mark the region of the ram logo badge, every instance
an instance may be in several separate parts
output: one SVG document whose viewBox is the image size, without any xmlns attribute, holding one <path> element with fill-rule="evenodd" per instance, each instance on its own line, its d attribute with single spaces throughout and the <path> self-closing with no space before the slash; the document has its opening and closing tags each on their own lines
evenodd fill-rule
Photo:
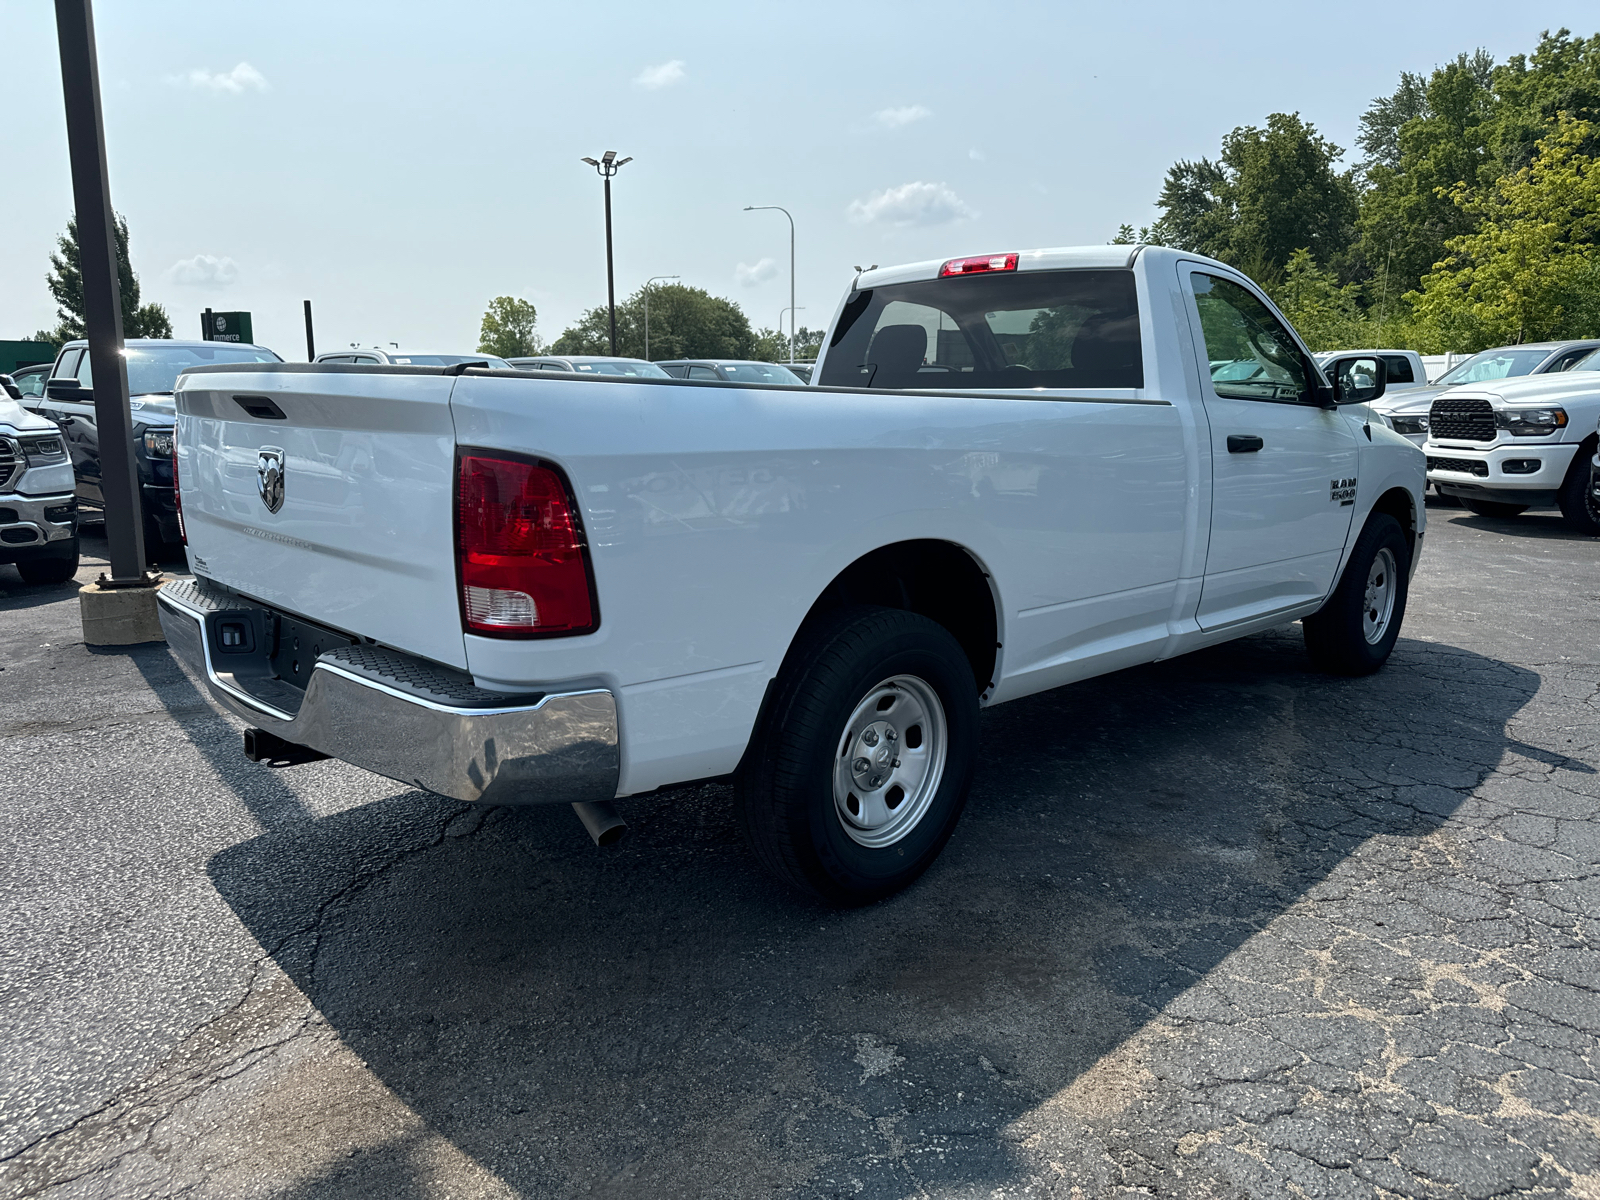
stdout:
<svg viewBox="0 0 1600 1200">
<path fill-rule="evenodd" d="M 258 491 L 264 505 L 269 513 L 277 513 L 283 505 L 285 492 L 284 453 L 283 448 L 261 447 L 258 451 L 257 467 L 258 479 Z"/>
<path fill-rule="evenodd" d="M 1346 506 L 1353 505 L 1356 495 L 1358 480 L 1354 477 L 1343 479 L 1335 479 L 1330 481 L 1330 502 Z"/>
</svg>

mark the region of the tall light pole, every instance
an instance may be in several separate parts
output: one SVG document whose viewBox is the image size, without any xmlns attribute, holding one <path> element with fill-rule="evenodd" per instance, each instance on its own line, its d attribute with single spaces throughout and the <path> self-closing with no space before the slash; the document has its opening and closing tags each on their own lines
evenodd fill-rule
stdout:
<svg viewBox="0 0 1600 1200">
<path fill-rule="evenodd" d="M 586 157 L 581 160 L 595 168 L 604 181 L 604 193 L 609 317 L 610 335 L 610 352 L 614 357 L 617 353 L 611 206 L 611 178 L 617 174 L 621 166 L 632 160 L 631 156 L 617 160 L 617 151 L 607 150 L 599 161 Z"/>
<path fill-rule="evenodd" d="M 788 218 L 791 228 L 791 285 L 790 310 L 795 307 L 795 235 L 793 217 L 786 209 L 780 206 L 746 206 L 744 211 L 759 211 L 774 210 L 782 212 Z M 790 346 L 790 363 L 794 363 L 795 337 L 791 331 Z M 793 329 L 793 321 L 791 317 L 791 325 Z"/>
<path fill-rule="evenodd" d="M 652 277 L 646 281 L 643 288 L 644 318 L 644 359 L 649 362 L 649 315 L 648 311 L 649 291 L 650 284 L 658 280 L 675 280 L 682 277 L 676 275 L 664 275 Z"/>
<path fill-rule="evenodd" d="M 128 377 L 115 247 L 114 215 L 109 193 L 108 166 L 91 0 L 55 0 L 77 235 L 80 253 L 83 308 L 94 382 L 92 401 L 99 441 L 101 481 L 111 583 L 119 587 L 147 586 L 139 478 L 135 462 Z"/>
<path fill-rule="evenodd" d="M 782 330 L 782 319 L 784 313 L 789 313 L 791 326 L 791 363 L 795 362 L 793 350 L 797 333 L 797 312 L 804 310 L 804 305 L 797 309 L 791 306 L 780 310 L 780 318 L 778 324 L 778 332 L 781 337 Z"/>
</svg>

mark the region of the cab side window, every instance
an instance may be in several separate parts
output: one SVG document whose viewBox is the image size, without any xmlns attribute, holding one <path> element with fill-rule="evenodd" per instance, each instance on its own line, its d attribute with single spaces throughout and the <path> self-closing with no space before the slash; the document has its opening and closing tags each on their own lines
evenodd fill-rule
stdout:
<svg viewBox="0 0 1600 1200">
<path fill-rule="evenodd" d="M 73 349 L 65 352 L 60 359 L 51 376 L 53 378 L 75 378 L 76 367 L 79 359 L 83 354 L 82 350 Z"/>
<path fill-rule="evenodd" d="M 718 380 L 719 376 L 715 370 L 711 368 L 700 366 L 690 366 L 687 378 L 699 380 Z"/>
<path fill-rule="evenodd" d="M 1310 394 L 1310 379 L 1305 359 L 1291 334 L 1259 298 L 1241 285 L 1221 277 L 1195 272 L 1190 277 L 1203 333 L 1213 389 L 1219 397 L 1266 401 L 1299 402 Z"/>
<path fill-rule="evenodd" d="M 35 372 L 15 379 L 18 388 L 24 397 L 33 398 L 41 397 L 44 392 L 44 386 L 47 376 L 45 372 Z"/>
<path fill-rule="evenodd" d="M 76 371 L 76 377 L 84 389 L 93 389 L 93 376 L 90 353 L 86 351 L 81 354 Z"/>
</svg>

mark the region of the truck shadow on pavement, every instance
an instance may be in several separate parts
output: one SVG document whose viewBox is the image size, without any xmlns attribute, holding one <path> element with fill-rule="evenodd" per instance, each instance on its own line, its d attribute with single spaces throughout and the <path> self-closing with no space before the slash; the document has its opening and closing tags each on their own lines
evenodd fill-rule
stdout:
<svg viewBox="0 0 1600 1200">
<path fill-rule="evenodd" d="M 1078 1080 L 1374 838 L 1412 846 L 1442 824 L 1508 750 L 1507 724 L 1537 691 L 1537 674 L 1453 647 L 1403 640 L 1389 669 L 1367 680 L 1313 674 L 1294 627 L 1005 705 L 986 713 L 979 772 L 967 813 L 944 857 L 907 893 L 861 911 L 832 911 L 783 892 L 758 872 L 740 844 L 725 786 L 626 802 L 631 835 L 615 851 L 595 851 L 565 806 L 471 811 L 413 791 L 312 821 L 288 823 L 214 856 L 208 870 L 219 892 L 346 1044 L 425 1124 L 521 1195 L 890 1197 L 983 1194 L 1041 1170 L 1018 1121 Z M 425 1195 L 451 1192 L 398 1146 L 354 1150 L 282 1196 Z"/>
</svg>

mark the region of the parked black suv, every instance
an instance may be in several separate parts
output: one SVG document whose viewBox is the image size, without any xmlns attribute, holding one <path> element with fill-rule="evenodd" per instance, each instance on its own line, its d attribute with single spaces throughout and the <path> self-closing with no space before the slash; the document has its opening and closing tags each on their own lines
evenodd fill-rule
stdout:
<svg viewBox="0 0 1600 1200">
<path fill-rule="evenodd" d="M 245 344 L 165 339 L 129 339 L 125 344 L 132 409 L 134 446 L 148 550 L 153 554 L 180 540 L 172 480 L 172 433 L 175 422 L 172 394 L 178 374 L 186 367 L 217 363 L 283 361 L 266 347 Z M 22 404 L 59 424 L 73 464 L 81 517 L 87 523 L 102 521 L 104 509 L 98 436 L 95 420 L 93 381 L 86 340 L 75 340 L 64 345 L 40 396 L 23 395 Z"/>
</svg>

